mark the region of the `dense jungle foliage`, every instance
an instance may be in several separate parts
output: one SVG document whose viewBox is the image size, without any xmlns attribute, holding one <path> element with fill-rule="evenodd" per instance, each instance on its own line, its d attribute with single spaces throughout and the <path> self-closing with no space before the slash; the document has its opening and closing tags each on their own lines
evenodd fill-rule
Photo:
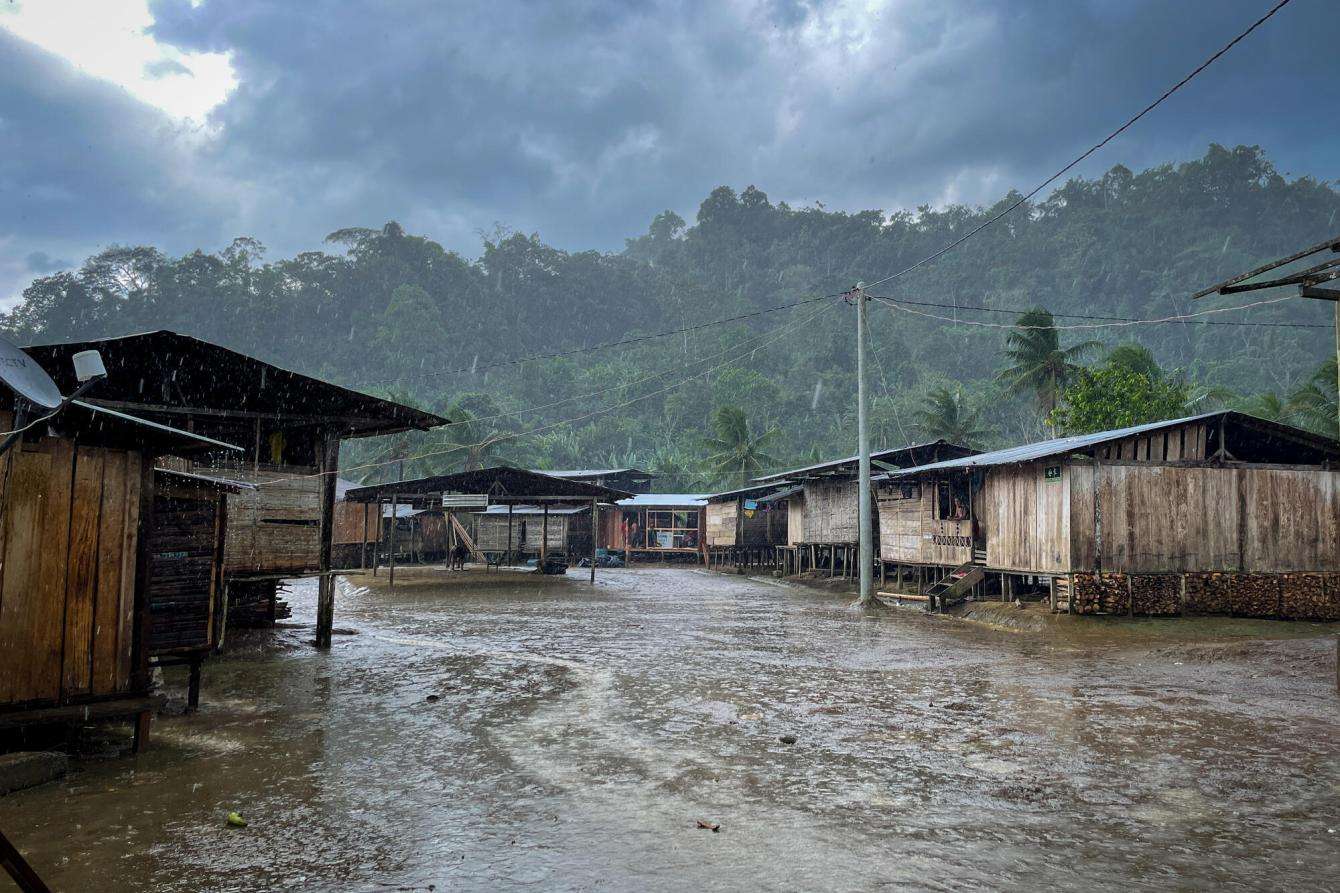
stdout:
<svg viewBox="0 0 1340 893">
<path fill-rule="evenodd" d="M 668 210 L 617 253 L 558 251 L 536 235 L 497 230 L 474 261 L 391 224 L 331 232 L 327 249 L 271 260 L 255 239 L 239 238 L 222 251 L 170 257 L 148 246 L 108 248 L 74 270 L 36 279 L 2 323 L 21 344 L 66 340 L 165 328 L 203 337 L 299 371 L 441 411 L 462 422 L 438 432 L 354 443 L 343 456 L 353 478 L 379 479 L 400 473 L 399 465 L 364 466 L 404 458 L 406 476 L 501 461 L 538 467 L 642 466 L 662 474 L 660 490 L 693 490 L 734 482 L 762 470 L 854 452 L 854 311 L 838 297 L 626 345 L 520 361 L 732 317 L 846 290 L 856 281 L 874 282 L 950 242 L 1018 197 L 1006 195 L 996 207 L 843 212 L 773 203 L 755 186 L 738 193 L 723 185 L 704 199 L 691 226 Z M 1202 159 L 1135 172 L 1118 165 L 1098 179 L 1074 179 L 933 263 L 870 291 L 918 305 L 871 304 L 873 429 L 876 442 L 890 446 L 944 433 L 990 447 L 1102 424 L 1233 405 L 1322 430 L 1334 430 L 1333 334 L 1329 304 L 1295 299 L 1200 320 L 1311 324 L 1300 328 L 1174 323 L 1098 328 L 1064 314 L 1154 318 L 1278 297 L 1277 293 L 1251 293 L 1191 303 L 1194 290 L 1333 234 L 1340 195 L 1328 182 L 1279 175 L 1257 147 L 1211 147 Z M 1011 328 L 1020 313 L 1036 308 L 1051 312 L 1031 315 L 1038 328 Z M 956 304 L 1010 311 L 954 310 L 924 304 Z"/>
</svg>

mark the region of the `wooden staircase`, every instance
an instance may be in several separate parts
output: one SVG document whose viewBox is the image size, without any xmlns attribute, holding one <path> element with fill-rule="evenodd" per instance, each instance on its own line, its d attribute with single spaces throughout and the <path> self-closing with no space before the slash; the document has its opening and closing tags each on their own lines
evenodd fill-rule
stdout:
<svg viewBox="0 0 1340 893">
<path fill-rule="evenodd" d="M 974 561 L 961 565 L 945 577 L 929 586 L 925 592 L 929 597 L 929 610 L 941 612 L 964 601 L 974 585 L 984 579 L 987 569 Z"/>
</svg>

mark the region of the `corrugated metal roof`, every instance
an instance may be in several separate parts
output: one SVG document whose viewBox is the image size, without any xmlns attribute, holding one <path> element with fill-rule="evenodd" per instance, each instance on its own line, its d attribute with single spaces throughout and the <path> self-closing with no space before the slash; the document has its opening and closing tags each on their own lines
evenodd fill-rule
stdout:
<svg viewBox="0 0 1340 893">
<path fill-rule="evenodd" d="M 803 485 L 791 485 L 769 495 L 759 498 L 756 502 L 763 503 L 772 503 L 787 500 L 796 495 L 803 493 Z"/>
<path fill-rule="evenodd" d="M 614 468 L 612 469 L 573 469 L 565 470 L 531 469 L 533 471 L 555 477 L 564 478 L 600 477 L 621 474 L 634 474 L 651 476 L 648 472 L 635 468 Z"/>
<path fill-rule="evenodd" d="M 1234 417 L 1260 425 L 1289 432 L 1291 436 L 1315 439 L 1321 444 L 1328 440 L 1308 432 L 1229 410 L 1221 410 L 1192 416 L 1144 424 L 1088 434 L 1052 439 L 906 469 L 877 476 L 881 479 L 891 479 L 934 470 L 985 467 L 1020 463 L 1083 451 L 1104 443 L 1190 423 L 1223 417 Z"/>
<path fill-rule="evenodd" d="M 571 515 L 583 512 L 589 511 L 589 506 L 549 506 L 548 515 Z M 512 515 L 529 515 L 542 516 L 544 512 L 543 506 L 517 505 L 512 507 Z M 508 505 L 490 505 L 484 510 L 471 512 L 477 515 L 495 515 L 508 516 Z"/>
<path fill-rule="evenodd" d="M 707 496 L 708 502 L 732 498 L 743 495 L 756 494 L 767 494 L 780 487 L 789 486 L 790 481 L 780 480 L 743 487 L 711 494 Z"/>
<path fill-rule="evenodd" d="M 654 493 L 650 494 L 639 494 L 627 499 L 619 500 L 616 504 L 622 507 L 657 507 L 661 506 L 680 507 L 701 507 L 706 505 L 708 497 L 704 494 L 677 494 Z"/>
<path fill-rule="evenodd" d="M 754 481 L 763 482 L 773 482 L 778 480 L 831 470 L 836 470 L 845 465 L 859 463 L 859 455 L 844 458 L 820 463 L 757 477 Z M 871 451 L 871 461 L 889 461 L 904 453 L 937 447 L 944 447 L 969 452 L 969 448 L 950 443 L 942 439 L 903 446 L 897 448 Z"/>
</svg>

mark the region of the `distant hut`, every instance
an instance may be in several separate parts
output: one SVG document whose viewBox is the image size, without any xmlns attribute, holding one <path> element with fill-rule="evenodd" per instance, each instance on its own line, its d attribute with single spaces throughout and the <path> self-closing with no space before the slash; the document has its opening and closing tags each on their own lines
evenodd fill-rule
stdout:
<svg viewBox="0 0 1340 893">
<path fill-rule="evenodd" d="M 707 498 L 702 494 L 647 493 L 620 500 L 608 512 L 602 512 L 600 536 L 609 549 L 626 552 L 628 561 L 701 561 L 706 554 L 705 517 Z"/>
<path fill-rule="evenodd" d="M 728 565 L 740 567 L 777 567 L 785 554 L 779 551 L 792 543 L 791 518 L 791 502 L 800 500 L 803 488 L 788 481 L 783 480 L 713 494 L 707 497 L 705 511 L 705 528 L 709 565 Z"/>
<path fill-rule="evenodd" d="M 989 584 L 1001 598 L 1039 592 L 1059 610 L 1076 613 L 1175 614 L 1185 611 L 1324 620 L 1340 620 L 1340 442 L 1304 430 L 1230 411 L 1051 440 L 915 467 L 887 475 L 876 481 L 882 556 L 901 578 L 905 567 L 917 577 L 919 591 L 944 604 Z"/>
<path fill-rule="evenodd" d="M 200 540 L 171 504 L 179 483 L 166 484 L 161 500 L 155 483 L 154 460 L 161 455 L 223 455 L 238 450 L 225 443 L 81 400 L 29 433 L 0 459 L 0 550 L 4 569 L 0 585 L 0 728 L 101 718 L 136 717 L 136 747 L 144 743 L 153 706 L 150 696 L 150 659 L 184 643 L 192 648 L 208 642 L 210 618 L 193 597 L 184 602 L 175 599 L 174 575 L 185 573 L 206 592 L 217 570 L 217 521 L 202 523 Z M 0 415 L 0 427 L 13 428 L 12 402 Z M 180 541 L 164 538 L 168 529 L 183 531 Z M 202 502 L 218 503 L 212 494 Z"/>
<path fill-rule="evenodd" d="M 206 341 L 168 331 L 154 332 L 74 343 L 35 346 L 26 349 L 63 388 L 73 385 L 70 358 L 80 350 L 95 349 L 101 352 L 110 377 L 90 401 L 244 447 L 242 454 L 220 452 L 166 459 L 161 464 L 174 470 L 228 479 L 255 485 L 227 495 L 224 565 L 227 610 L 229 618 L 274 619 L 277 589 L 281 579 L 308 574 L 322 575 L 317 641 L 327 646 L 334 587 L 329 577 L 339 448 L 344 439 L 432 428 L 448 421 L 438 416 L 302 375 Z"/>
<path fill-rule="evenodd" d="M 758 477 L 756 483 L 763 484 L 789 481 L 802 487 L 801 493 L 788 497 L 788 505 L 792 518 L 788 533 L 791 548 L 787 560 L 793 570 L 827 568 L 830 573 L 852 574 L 855 570 L 859 538 L 859 458 L 852 456 Z M 871 458 L 876 472 L 970 455 L 975 450 L 941 440 L 872 452 Z"/>
<path fill-rule="evenodd" d="M 380 518 L 377 507 L 369 503 L 349 501 L 346 497 L 348 491 L 359 485 L 339 477 L 336 483 L 336 497 L 332 535 L 332 566 L 338 568 L 359 568 L 368 566 L 372 561 L 372 551 L 379 539 Z"/>
</svg>

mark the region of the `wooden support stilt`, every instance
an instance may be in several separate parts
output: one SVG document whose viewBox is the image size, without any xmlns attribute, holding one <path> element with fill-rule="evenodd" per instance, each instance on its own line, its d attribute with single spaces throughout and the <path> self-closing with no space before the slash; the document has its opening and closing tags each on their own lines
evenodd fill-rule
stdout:
<svg viewBox="0 0 1340 893">
<path fill-rule="evenodd" d="M 203 659 L 203 654 L 197 653 L 192 655 L 189 666 L 187 710 L 191 714 L 197 711 L 199 707 L 201 678 L 201 666 Z"/>
<path fill-rule="evenodd" d="M 21 893 L 50 893 L 50 889 L 18 850 L 4 835 L 0 832 L 0 866 L 14 881 Z"/>
<path fill-rule="evenodd" d="M 597 548 L 597 538 L 596 534 L 598 514 L 598 504 L 596 500 L 592 499 L 591 504 L 592 530 L 590 560 L 590 581 L 593 585 L 595 581 Z"/>
<path fill-rule="evenodd" d="M 316 617 L 315 643 L 317 648 L 326 649 L 330 648 L 333 624 L 335 589 L 335 580 L 331 571 L 333 543 L 333 530 L 339 449 L 340 440 L 334 436 L 326 436 L 319 446 L 321 457 L 321 513 L 319 522 L 318 557 L 318 600 Z M 194 669 L 198 675 L 198 666 Z"/>
<path fill-rule="evenodd" d="M 132 751 L 137 754 L 143 751 L 149 743 L 153 710 L 145 710 L 136 714 Z"/>
<path fill-rule="evenodd" d="M 391 504 L 391 515 L 389 527 L 388 566 L 389 584 L 393 589 L 395 580 L 396 554 L 396 531 L 398 524 L 397 514 L 398 504 L 398 496 L 393 493 Z"/>
</svg>

